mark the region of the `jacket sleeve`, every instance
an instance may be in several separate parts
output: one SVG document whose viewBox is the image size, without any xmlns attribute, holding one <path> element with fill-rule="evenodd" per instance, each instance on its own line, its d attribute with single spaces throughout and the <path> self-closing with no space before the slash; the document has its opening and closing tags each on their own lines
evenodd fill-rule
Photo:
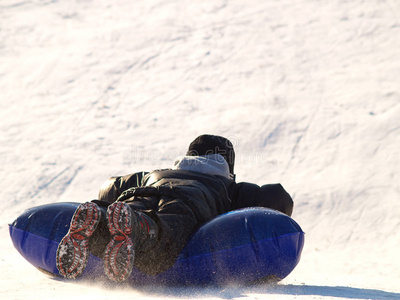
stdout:
<svg viewBox="0 0 400 300">
<path fill-rule="evenodd" d="M 293 201 L 290 195 L 284 189 L 281 184 L 269 184 L 261 186 L 261 187 L 255 184 L 243 182 L 236 185 L 236 189 L 235 194 L 233 200 L 233 209 L 236 209 L 248 207 L 262 207 L 271 208 L 279 211 L 286 214 L 286 215 L 291 216 L 293 211 Z"/>
<path fill-rule="evenodd" d="M 142 186 L 143 177 L 149 172 L 139 172 L 137 173 L 131 174 L 124 176 L 112 177 L 107 180 L 100 188 L 98 199 L 106 202 L 111 203 L 115 202 L 120 195 L 126 190 L 133 187 L 137 187 Z"/>
</svg>

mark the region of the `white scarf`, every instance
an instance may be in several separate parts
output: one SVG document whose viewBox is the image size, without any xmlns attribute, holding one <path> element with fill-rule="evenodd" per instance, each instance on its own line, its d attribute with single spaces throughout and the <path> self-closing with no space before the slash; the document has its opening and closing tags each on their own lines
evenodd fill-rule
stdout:
<svg viewBox="0 0 400 300">
<path fill-rule="evenodd" d="M 180 156 L 175 160 L 173 169 L 185 170 L 190 171 L 211 175 L 217 175 L 225 177 L 229 179 L 231 178 L 229 171 L 229 166 L 225 159 L 219 154 L 210 154 L 212 155 L 196 156 Z"/>
</svg>

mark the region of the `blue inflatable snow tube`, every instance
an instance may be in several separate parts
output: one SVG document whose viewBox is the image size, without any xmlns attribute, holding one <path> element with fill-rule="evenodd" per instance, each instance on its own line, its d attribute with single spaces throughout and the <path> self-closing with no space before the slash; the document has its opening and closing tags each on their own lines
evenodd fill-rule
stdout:
<svg viewBox="0 0 400 300">
<path fill-rule="evenodd" d="M 133 285 L 148 284 L 187 285 L 208 285 L 243 284 L 269 279 L 280 280 L 286 277 L 295 267 L 299 262 L 304 243 L 304 234 L 299 225 L 290 217 L 274 210 L 263 208 L 246 208 L 221 215 L 200 227 L 194 234 L 180 254 L 174 266 L 162 273 L 154 276 L 147 275 L 134 268 L 133 272 L 128 279 Z M 15 247 L 23 257 L 40 270 L 53 275 L 59 275 L 56 265 L 56 251 L 59 243 L 69 229 L 69 224 L 75 210 L 80 203 L 54 203 L 28 209 L 9 226 L 11 238 Z M 93 279 L 105 278 L 102 260 L 94 255 L 90 255 L 88 265 L 80 278 Z"/>
</svg>

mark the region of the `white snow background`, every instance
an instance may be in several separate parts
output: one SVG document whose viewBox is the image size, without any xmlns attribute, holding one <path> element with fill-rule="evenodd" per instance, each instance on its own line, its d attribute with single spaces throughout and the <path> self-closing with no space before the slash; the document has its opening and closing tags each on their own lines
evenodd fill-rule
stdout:
<svg viewBox="0 0 400 300">
<path fill-rule="evenodd" d="M 400 294 L 400 154 L 400 2 L 396 0 L 267 0 L 62 0 L 0 0 L 0 195 L 0 299 L 8 299 L 250 299 L 400 299 Z M 235 146 L 237 158 L 236 170 L 237 180 L 260 184 L 281 182 L 296 202 L 293 217 L 306 233 L 305 247 L 299 266 L 278 285 L 240 286 L 205 288 L 136 287 L 50 279 L 26 262 L 12 246 L 7 226 L 24 210 L 36 205 L 66 201 L 83 202 L 96 198 L 99 187 L 108 177 L 171 166 L 175 157 L 185 153 L 190 142 L 202 133 L 220 134 L 231 139 Z"/>
</svg>

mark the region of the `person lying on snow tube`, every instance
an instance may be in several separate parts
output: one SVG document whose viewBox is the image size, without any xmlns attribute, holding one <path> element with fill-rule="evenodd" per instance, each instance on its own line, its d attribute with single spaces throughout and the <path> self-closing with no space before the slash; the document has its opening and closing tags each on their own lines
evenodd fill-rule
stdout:
<svg viewBox="0 0 400 300">
<path fill-rule="evenodd" d="M 260 186 L 245 182 L 235 183 L 234 166 L 235 154 L 232 143 L 224 137 L 212 135 L 201 135 L 190 144 L 187 154 L 177 159 L 172 169 L 157 170 L 150 172 L 141 172 L 119 177 L 112 177 L 101 186 L 98 199 L 79 205 L 72 218 L 69 231 L 60 243 L 57 250 L 56 263 L 60 274 L 69 279 L 75 279 L 81 275 L 87 264 L 90 252 L 104 261 L 104 272 L 112 281 L 123 281 L 129 277 L 134 266 L 141 271 L 149 275 L 155 275 L 167 270 L 171 267 L 194 231 L 206 222 L 226 212 L 247 207 L 262 207 L 275 209 L 291 217 L 293 206 L 293 200 L 280 184 L 271 184 Z"/>
</svg>

